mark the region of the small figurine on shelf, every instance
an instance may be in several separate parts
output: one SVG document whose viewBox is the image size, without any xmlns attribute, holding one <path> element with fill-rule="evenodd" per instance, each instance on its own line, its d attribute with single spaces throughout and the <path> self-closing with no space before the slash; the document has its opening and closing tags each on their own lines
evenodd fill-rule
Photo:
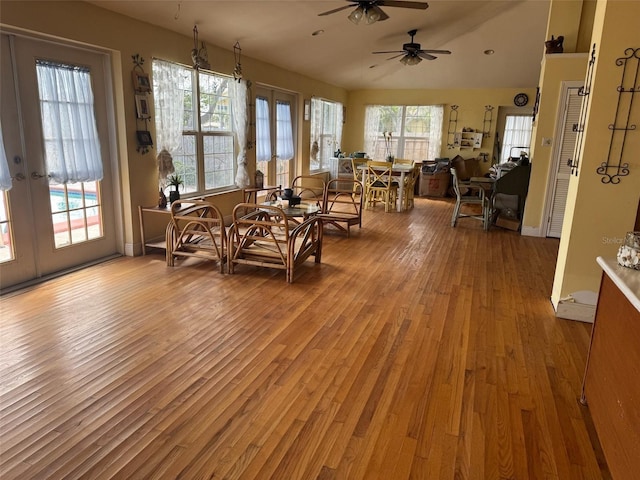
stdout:
<svg viewBox="0 0 640 480">
<path fill-rule="evenodd" d="M 548 54 L 559 53 L 563 53 L 563 46 L 564 36 L 559 36 L 556 40 L 552 34 L 551 40 L 546 41 L 545 44 L 546 49 L 545 53 Z"/>
<path fill-rule="evenodd" d="M 161 187 L 159 191 L 158 206 L 160 208 L 165 208 L 167 205 L 167 198 L 162 188 Z"/>
<path fill-rule="evenodd" d="M 257 170 L 255 174 L 255 187 L 258 188 L 263 188 L 264 184 L 264 174 L 259 170 Z"/>
</svg>

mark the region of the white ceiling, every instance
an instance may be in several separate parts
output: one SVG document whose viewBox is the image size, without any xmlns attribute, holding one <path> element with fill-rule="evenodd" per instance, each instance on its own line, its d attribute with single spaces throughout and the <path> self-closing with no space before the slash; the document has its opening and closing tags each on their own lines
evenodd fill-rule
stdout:
<svg viewBox="0 0 640 480">
<path fill-rule="evenodd" d="M 550 0 L 428 0 L 429 8 L 425 10 L 383 7 L 390 19 L 370 25 L 354 25 L 347 18 L 352 8 L 327 16 L 317 16 L 322 12 L 348 5 L 347 0 L 180 0 L 109 0 L 89 2 L 102 7 L 192 37 L 193 26 L 197 23 L 200 39 L 232 51 L 237 40 L 241 44 L 243 57 L 250 57 L 351 90 L 367 88 L 391 89 L 424 88 L 524 88 L 537 86 L 543 52 L 548 12 Z M 443 49 L 452 51 L 452 55 L 443 55 L 432 61 L 423 61 L 415 66 L 404 66 L 398 59 L 386 60 L 393 55 L 372 55 L 372 51 L 402 50 L 402 44 L 411 40 L 406 31 L 418 29 L 415 41 L 427 49 Z M 492 48 L 496 53 L 489 56 L 482 52 Z M 323 29 L 323 34 L 312 37 L 312 32 Z"/>
</svg>

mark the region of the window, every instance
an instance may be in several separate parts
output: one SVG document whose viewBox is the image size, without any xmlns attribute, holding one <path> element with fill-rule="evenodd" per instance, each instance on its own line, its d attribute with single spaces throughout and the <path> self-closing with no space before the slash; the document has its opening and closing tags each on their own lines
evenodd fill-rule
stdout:
<svg viewBox="0 0 640 480">
<path fill-rule="evenodd" d="M 171 80 L 175 85 L 164 87 L 162 83 L 155 81 L 156 75 L 160 77 L 163 66 L 168 63 L 161 60 L 153 60 L 155 110 L 157 118 L 161 106 L 158 102 L 163 96 L 162 88 L 176 88 L 183 94 L 183 126 L 182 137 L 176 150 L 171 152 L 176 173 L 184 179 L 184 193 L 196 193 L 233 187 L 236 163 L 233 122 L 232 115 L 231 81 L 230 77 L 173 65 L 175 73 Z"/>
<path fill-rule="evenodd" d="M 503 145 L 500 159 L 500 163 L 507 162 L 511 156 L 518 158 L 523 150 L 529 153 L 532 129 L 532 115 L 507 115 L 505 121 L 505 128 L 503 136 Z"/>
<path fill-rule="evenodd" d="M 389 157 L 417 160 L 435 159 L 439 156 L 441 147 L 443 110 L 443 106 L 379 106 L 373 105 L 366 108 L 365 117 L 365 150 L 371 158 L 382 159 Z"/>
<path fill-rule="evenodd" d="M 291 181 L 294 168 L 293 161 L 295 154 L 293 119 L 295 98 L 290 94 L 276 90 L 270 90 L 262 88 L 258 88 L 256 99 L 256 168 L 265 174 L 265 181 L 267 185 L 279 185 L 288 186 Z"/>
<path fill-rule="evenodd" d="M 310 171 L 315 171 L 324 170 L 329 168 L 329 160 L 340 146 L 342 137 L 343 117 L 343 107 L 341 103 L 316 98 L 312 98 L 311 103 L 311 140 L 310 163 Z"/>
</svg>

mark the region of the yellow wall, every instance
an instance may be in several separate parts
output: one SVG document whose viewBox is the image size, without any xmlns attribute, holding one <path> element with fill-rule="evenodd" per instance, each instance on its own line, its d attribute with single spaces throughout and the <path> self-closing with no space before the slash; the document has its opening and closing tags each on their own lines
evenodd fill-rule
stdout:
<svg viewBox="0 0 640 480">
<path fill-rule="evenodd" d="M 144 70 L 150 74 L 152 58 L 160 58 L 189 65 L 192 45 L 191 30 L 182 35 L 102 9 L 84 2 L 30 1 L 3 1 L 1 8 L 1 25 L 14 31 L 21 30 L 36 32 L 109 50 L 111 54 L 114 87 L 116 94 L 114 103 L 117 125 L 117 151 L 123 204 L 124 240 L 126 249 L 140 250 L 137 205 L 155 205 L 158 196 L 155 152 L 143 155 L 136 152 L 134 94 L 131 73 L 133 66 L 131 55 L 138 54 L 145 59 Z M 308 168 L 309 152 L 309 123 L 302 120 L 303 100 L 315 95 L 347 104 L 346 90 L 243 56 L 243 75 L 252 82 L 274 86 L 298 93 L 298 128 L 301 133 L 296 160 L 299 172 L 305 173 L 303 166 Z M 207 44 L 212 70 L 225 74 L 231 74 L 234 66 L 233 45 L 227 50 Z M 226 215 L 241 199 L 240 191 L 217 195 L 215 200 Z M 253 171 L 255 163 L 255 153 L 251 149 L 248 160 Z M 155 139 L 155 131 L 152 123 L 150 130 Z"/>
<path fill-rule="evenodd" d="M 346 121 L 343 136 L 343 150 L 347 152 L 362 150 L 364 145 L 364 128 L 365 106 L 374 104 L 387 105 L 444 105 L 441 157 L 453 158 L 458 154 L 465 158 L 477 157 L 483 152 L 488 154 L 488 161 L 480 166 L 485 173 L 492 163 L 498 107 L 503 106 L 513 106 L 513 98 L 517 93 L 524 92 L 529 96 L 529 104 L 524 108 L 531 109 L 535 98 L 535 89 L 510 89 L 506 89 L 409 90 L 357 90 L 349 93 Z M 458 105 L 457 131 L 461 131 L 464 126 L 482 132 L 484 128 L 483 122 L 486 104 L 494 107 L 490 135 L 483 139 L 482 148 L 477 150 L 447 149 L 450 105 Z"/>
<path fill-rule="evenodd" d="M 603 184 L 596 170 L 607 158 L 613 132 L 608 128 L 614 121 L 618 98 L 617 88 L 620 84 L 622 68 L 616 65 L 616 59 L 624 56 L 625 48 L 640 48 L 640 30 L 637 25 L 640 14 L 640 1 L 600 0 L 597 7 L 592 41 L 596 44 L 596 61 L 581 155 L 579 175 L 571 178 L 569 195 L 552 294 L 552 301 L 556 306 L 560 299 L 576 291 L 585 290 L 598 291 L 601 272 L 595 261 L 596 256 L 614 257 L 626 232 L 633 229 L 640 198 L 640 135 L 634 131 L 628 133 L 625 147 L 623 161 L 629 164 L 629 175 L 621 178 L 619 185 Z M 637 125 L 640 120 L 640 113 L 635 108 L 629 123 Z M 617 142 L 612 150 L 620 150 Z M 620 126 L 627 122 L 617 121 Z"/>
<path fill-rule="evenodd" d="M 541 74 L 540 105 L 535 127 L 532 136 L 531 148 L 532 168 L 529 190 L 523 221 L 523 227 L 537 230 L 541 236 L 546 235 L 544 217 L 545 199 L 548 194 L 548 178 L 551 172 L 553 146 L 542 146 L 542 138 L 551 138 L 556 142 L 562 140 L 557 136 L 558 120 L 562 121 L 561 117 L 563 106 L 559 105 L 561 99 L 562 81 L 578 81 L 583 82 L 589 57 L 585 54 L 549 54 L 543 59 Z"/>
</svg>

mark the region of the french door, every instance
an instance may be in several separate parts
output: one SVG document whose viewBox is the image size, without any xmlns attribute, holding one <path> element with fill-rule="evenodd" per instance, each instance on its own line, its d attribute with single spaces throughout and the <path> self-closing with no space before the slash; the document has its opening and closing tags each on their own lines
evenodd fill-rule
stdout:
<svg viewBox="0 0 640 480">
<path fill-rule="evenodd" d="M 117 252 L 114 200 L 114 187 L 111 168 L 108 104 L 107 59 L 105 55 L 87 50 L 0 32 L 1 50 L 0 63 L 1 122 L 5 149 L 14 186 L 7 192 L 0 192 L 0 224 L 2 240 L 0 244 L 0 290 L 106 257 Z M 98 181 L 58 183 L 48 176 L 45 145 L 49 137 L 49 122 L 43 125 L 39 79 L 36 66 L 45 64 L 58 68 L 83 71 L 93 95 L 93 105 L 88 105 L 88 111 L 93 110 L 103 168 L 103 179 Z M 57 85 L 62 93 L 58 105 L 64 110 L 70 88 L 61 82 Z M 62 129 L 65 145 L 80 141 L 79 134 Z"/>
<path fill-rule="evenodd" d="M 258 169 L 265 175 L 264 182 L 269 185 L 289 186 L 295 175 L 295 133 L 296 119 L 295 96 L 285 92 L 258 87 L 256 91 L 256 138 L 258 158 L 256 164 Z"/>
</svg>

